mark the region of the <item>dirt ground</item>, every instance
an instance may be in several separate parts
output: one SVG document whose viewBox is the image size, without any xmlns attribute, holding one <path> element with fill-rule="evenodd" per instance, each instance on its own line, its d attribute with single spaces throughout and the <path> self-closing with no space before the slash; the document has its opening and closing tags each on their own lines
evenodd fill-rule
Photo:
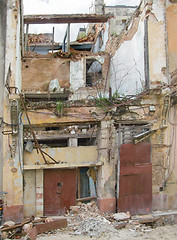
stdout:
<svg viewBox="0 0 177 240">
<path fill-rule="evenodd" d="M 92 237 L 85 235 L 74 235 L 74 231 L 72 231 L 68 228 L 65 230 L 58 230 L 54 233 L 42 234 L 38 236 L 37 240 L 70 240 L 68 239 L 75 240 L 86 240 L 91 239 L 95 240 L 99 239 L 106 240 L 108 239 L 113 240 L 111 239 L 118 240 L 129 240 L 134 239 L 138 240 L 145 239 L 156 240 L 161 239 L 176 240 L 177 238 L 177 225 L 157 227 L 158 228 L 152 229 L 142 230 L 141 228 L 136 230 L 131 228 L 130 229 L 128 225 L 126 227 L 122 229 L 116 230 L 118 232 L 115 234 L 106 232 L 101 235 L 102 236 L 96 237 Z"/>
</svg>

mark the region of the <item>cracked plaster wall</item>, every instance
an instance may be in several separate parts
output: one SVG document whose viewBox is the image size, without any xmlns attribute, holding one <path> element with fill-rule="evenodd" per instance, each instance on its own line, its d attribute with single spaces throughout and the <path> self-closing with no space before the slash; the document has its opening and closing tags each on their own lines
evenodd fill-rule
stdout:
<svg viewBox="0 0 177 240">
<path fill-rule="evenodd" d="M 14 221 L 16 217 L 18 217 L 23 216 L 17 212 L 22 210 L 21 206 L 23 205 L 23 199 L 22 176 L 22 165 L 21 167 L 22 154 L 21 150 L 22 134 L 19 133 L 15 135 L 7 135 L 3 137 L 4 144 L 3 147 L 3 172 L 5 173 L 3 177 L 3 190 L 8 192 L 7 197 L 7 201 L 8 215 L 12 204 L 16 209 L 16 216 L 14 214 Z M 9 82 L 9 86 L 21 88 L 21 70 L 20 72 L 21 64 L 21 59 L 20 36 L 20 1 L 7 1 L 7 23 L 6 28 L 7 32 L 6 39 L 6 49 L 5 72 L 5 77 L 7 77 L 9 66 L 10 64 L 12 73 Z M 6 123 L 11 123 L 10 110 L 10 103 L 9 98 L 13 99 L 14 97 L 16 100 L 16 95 L 14 94 L 9 95 L 6 89 L 5 91 L 4 108 L 4 112 L 3 116 Z M 6 216 L 6 208 L 4 214 L 6 219 L 13 218 L 13 216 Z M 4 130 L 7 130 L 7 128 L 4 124 Z"/>
<path fill-rule="evenodd" d="M 5 70 L 5 48 L 6 30 L 6 2 L 5 0 L 1 0 L 0 2 L 1 6 L 0 11 L 0 117 L 3 117 L 3 110 L 4 92 L 4 86 L 5 74 L 4 76 Z M 3 161 L 2 163 L 3 156 L 3 140 L 2 129 L 0 126 L 0 160 L 1 158 L 0 165 L 0 189 L 2 192 L 3 188 Z"/>
</svg>

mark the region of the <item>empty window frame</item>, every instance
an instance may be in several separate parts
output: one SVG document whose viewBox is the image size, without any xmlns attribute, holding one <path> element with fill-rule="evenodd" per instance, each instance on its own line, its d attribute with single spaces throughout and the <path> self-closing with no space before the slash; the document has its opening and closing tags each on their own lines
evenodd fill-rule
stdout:
<svg viewBox="0 0 177 240">
<path fill-rule="evenodd" d="M 94 137 L 92 138 L 78 138 L 78 146 L 92 146 L 96 145 L 96 138 Z"/>
<path fill-rule="evenodd" d="M 89 86 L 90 87 L 95 85 L 101 81 L 102 79 L 102 67 L 101 62 L 100 64 L 97 60 L 93 59 L 86 59 L 86 86 Z"/>
</svg>

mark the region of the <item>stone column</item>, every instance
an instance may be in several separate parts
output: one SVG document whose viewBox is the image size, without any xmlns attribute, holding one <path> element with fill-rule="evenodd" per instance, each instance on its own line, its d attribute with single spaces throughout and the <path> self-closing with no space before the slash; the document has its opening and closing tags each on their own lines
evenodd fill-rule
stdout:
<svg viewBox="0 0 177 240">
<path fill-rule="evenodd" d="M 98 185 L 97 189 L 98 197 L 98 205 L 101 211 L 106 212 L 115 212 L 116 208 L 115 187 L 115 152 L 116 148 L 115 137 L 113 133 L 114 129 L 113 127 L 113 123 L 110 119 L 110 121 L 102 121 L 101 124 L 98 142 L 98 160 L 102 162 L 103 164 L 98 170 Z"/>
</svg>

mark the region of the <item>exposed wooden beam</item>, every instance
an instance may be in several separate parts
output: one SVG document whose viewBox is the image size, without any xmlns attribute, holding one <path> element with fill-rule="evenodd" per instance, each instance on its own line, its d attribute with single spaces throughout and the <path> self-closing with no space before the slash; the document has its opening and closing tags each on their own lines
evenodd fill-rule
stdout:
<svg viewBox="0 0 177 240">
<path fill-rule="evenodd" d="M 53 14 L 51 15 L 24 15 L 24 23 L 27 24 L 46 24 L 69 23 L 92 23 L 107 22 L 109 18 L 114 17 L 111 15 L 106 15 L 88 14 L 61 14 L 59 15 Z"/>
<path fill-rule="evenodd" d="M 94 119 L 86 119 L 82 118 L 75 120 L 77 119 L 73 119 L 73 121 L 72 118 L 68 119 L 69 120 L 66 119 L 65 121 L 61 121 L 50 123 L 32 124 L 32 126 L 37 128 L 38 127 L 52 127 L 67 126 L 78 125 L 85 124 L 89 124 L 87 125 L 92 124 L 92 125 L 95 124 L 99 124 L 100 122 L 100 120 Z M 29 127 L 29 124 L 24 123 L 24 127 L 26 128 Z"/>
<path fill-rule="evenodd" d="M 73 163 L 67 163 L 51 164 L 35 165 L 24 165 L 23 169 L 26 170 L 31 170 L 48 169 L 57 169 L 70 168 L 74 169 L 72 168 L 85 167 L 90 167 L 99 166 L 103 165 L 103 162 L 99 162 L 101 161 L 97 162 L 93 162 L 75 163 L 77 162 Z"/>
</svg>

